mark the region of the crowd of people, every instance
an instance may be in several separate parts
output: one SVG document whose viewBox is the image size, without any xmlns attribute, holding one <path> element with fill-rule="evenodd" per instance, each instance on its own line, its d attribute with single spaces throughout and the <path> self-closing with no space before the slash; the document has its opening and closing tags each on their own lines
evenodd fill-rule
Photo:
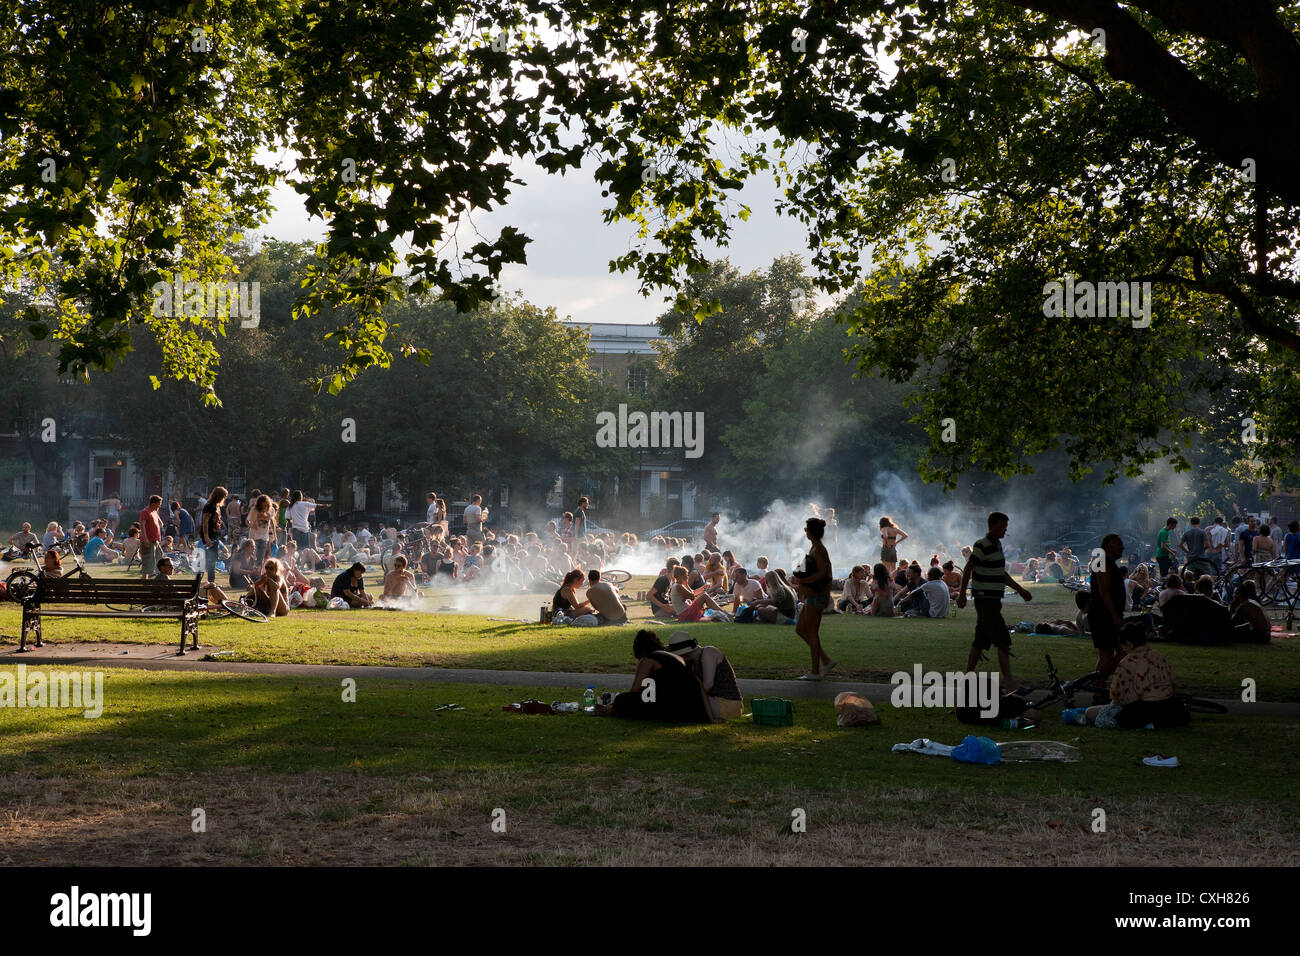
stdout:
<svg viewBox="0 0 1300 956">
<path fill-rule="evenodd" d="M 1154 629 L 1152 614 L 1160 614 L 1162 637 L 1216 632 L 1218 640 L 1269 640 L 1270 626 L 1253 581 L 1242 581 L 1225 605 L 1216 590 L 1214 573 L 1228 562 L 1260 563 L 1278 556 L 1300 559 L 1300 522 L 1281 530 L 1276 518 L 1264 523 L 1252 516 L 1216 517 L 1205 529 L 1195 516 L 1180 537 L 1173 517 L 1155 539 L 1156 575 L 1133 553 L 1123 566 L 1124 543 L 1116 533 L 1103 538 L 1100 556 L 1077 558 L 1067 546 L 1035 556 L 1002 546 L 1010 518 L 996 511 L 989 516 L 987 534 L 974 544 L 932 553 L 926 565 L 899 557 L 899 546 L 911 536 L 887 515 L 879 518 L 879 561 L 852 565 L 846 577 L 836 579 L 824 540 L 838 528 L 833 509 L 815 510 L 804 526 L 808 551 L 789 571 L 757 553 L 750 563 L 719 545 L 720 514 L 711 515 L 697 551 L 693 538 L 654 536 L 647 545 L 664 562 L 644 599 L 651 618 L 684 623 L 705 621 L 790 625 L 809 649 L 811 665 L 803 680 L 820 680 L 837 666 L 820 640 L 823 614 L 945 619 L 972 600 L 977 615 L 966 669 L 973 672 L 986 653 L 995 651 L 1005 688 L 1020 687 L 1010 670 L 1011 635 L 1000 610 L 1007 588 L 1031 601 L 1025 582 L 1085 579 L 1073 619 L 1038 623 L 1036 630 L 1090 636 L 1098 653 L 1098 672 L 1108 678 L 1139 658 L 1160 680 L 1129 679 L 1122 685 L 1152 704 L 1169 681 L 1127 613 L 1137 612 L 1145 633 Z M 193 511 L 155 494 L 119 537 L 120 509 L 66 531 L 54 521 L 38 536 L 27 523 L 9 540 L 8 556 L 43 553 L 43 569 L 51 577 L 62 573 L 61 554 L 75 553 L 87 563 L 139 563 L 144 578 L 163 578 L 201 566 L 211 602 L 227 601 L 226 587 L 270 617 L 283 617 L 299 606 L 354 608 L 413 605 L 428 588 L 480 583 L 497 592 L 551 593 L 547 616 L 552 623 L 586 627 L 628 625 L 630 600 L 602 572 L 647 549 L 635 534 L 589 530 L 586 498 L 539 530 L 496 530 L 478 494 L 464 511 L 464 534 L 450 534 L 446 501 L 430 491 L 424 521 L 407 528 L 315 522 L 316 502 L 301 491 L 250 492 L 246 503 L 219 486 L 198 499 Z M 646 670 L 661 670 L 670 651 L 644 630 L 634 651 Z M 1107 727 L 1138 718 L 1100 712 L 1078 715 Z M 377 570 L 383 589 L 376 597 L 366 590 L 365 575 Z M 638 709 L 624 701 L 625 716 Z"/>
</svg>

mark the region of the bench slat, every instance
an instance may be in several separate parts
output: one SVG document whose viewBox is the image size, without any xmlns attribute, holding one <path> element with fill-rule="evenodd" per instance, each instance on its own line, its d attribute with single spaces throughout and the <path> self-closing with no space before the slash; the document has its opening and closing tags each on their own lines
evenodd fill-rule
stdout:
<svg viewBox="0 0 1300 956">
<path fill-rule="evenodd" d="M 111 618 L 130 618 L 134 617 L 166 619 L 173 620 L 183 616 L 183 611 L 179 609 L 175 611 L 119 611 L 67 610 L 49 610 L 42 608 L 42 616 L 57 617 L 88 617 Z"/>
</svg>

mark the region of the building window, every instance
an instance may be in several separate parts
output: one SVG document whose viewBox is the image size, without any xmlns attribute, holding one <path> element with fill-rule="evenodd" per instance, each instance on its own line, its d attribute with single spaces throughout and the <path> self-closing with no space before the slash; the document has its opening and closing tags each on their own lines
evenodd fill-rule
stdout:
<svg viewBox="0 0 1300 956">
<path fill-rule="evenodd" d="M 630 365 L 627 370 L 627 389 L 628 393 L 646 393 L 648 386 L 648 379 L 646 367 L 641 365 Z"/>
</svg>

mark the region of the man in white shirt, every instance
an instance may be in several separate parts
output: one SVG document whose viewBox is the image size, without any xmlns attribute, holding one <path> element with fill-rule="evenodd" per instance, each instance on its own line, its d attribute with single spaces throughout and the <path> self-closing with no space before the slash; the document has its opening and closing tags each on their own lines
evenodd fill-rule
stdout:
<svg viewBox="0 0 1300 956">
<path fill-rule="evenodd" d="M 308 549 L 311 545 L 311 537 L 308 517 L 317 506 L 315 502 L 304 497 L 301 490 L 295 490 L 291 497 L 291 503 L 287 516 L 293 538 L 297 543 L 300 550 Z"/>
<path fill-rule="evenodd" d="M 1206 531 L 1210 543 L 1207 549 L 1207 556 L 1218 572 L 1222 571 L 1224 564 L 1225 546 L 1229 538 L 1229 532 L 1222 515 L 1216 517 L 1211 525 Z"/>
<path fill-rule="evenodd" d="M 482 499 L 480 495 L 476 494 L 472 496 L 470 505 L 465 509 L 464 516 L 467 531 L 466 535 L 470 542 L 484 542 L 483 525 L 485 518 L 485 512 L 481 505 Z"/>
<path fill-rule="evenodd" d="M 734 577 L 732 613 L 735 613 L 742 604 L 751 604 L 763 596 L 763 590 L 757 582 L 749 577 L 745 568 L 736 568 L 733 573 Z"/>
<path fill-rule="evenodd" d="M 366 523 L 362 523 L 359 529 L 356 533 L 356 541 L 363 547 L 368 548 L 372 535 Z"/>
<path fill-rule="evenodd" d="M 429 524 L 433 524 L 437 519 L 437 492 L 429 492 L 426 497 L 428 502 L 426 514 L 426 519 Z"/>
</svg>

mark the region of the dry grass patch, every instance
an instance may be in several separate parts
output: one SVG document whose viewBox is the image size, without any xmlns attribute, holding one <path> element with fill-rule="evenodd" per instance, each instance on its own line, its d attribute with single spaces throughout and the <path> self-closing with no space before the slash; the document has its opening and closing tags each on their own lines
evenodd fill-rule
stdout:
<svg viewBox="0 0 1300 956">
<path fill-rule="evenodd" d="M 1092 802 L 1056 795 L 1019 799 L 988 793 L 957 794 L 947 789 L 876 786 L 811 794 L 787 787 L 722 795 L 664 777 L 648 780 L 626 777 L 606 782 L 530 780 L 511 770 L 395 777 L 354 774 L 266 774 L 243 768 L 236 772 L 79 781 L 14 774 L 0 784 L 0 865 L 646 865 L 1131 865 L 1137 863 L 1175 866 L 1298 865 L 1300 853 L 1295 821 L 1272 806 L 1221 806 L 1210 800 L 1169 805 L 1153 800 L 1105 800 L 1107 833 L 1092 833 Z M 806 811 L 807 832 L 790 833 L 791 810 Z M 506 833 L 489 828 L 494 807 L 506 809 Z M 192 832 L 192 809 L 205 810 L 207 832 Z"/>
</svg>

